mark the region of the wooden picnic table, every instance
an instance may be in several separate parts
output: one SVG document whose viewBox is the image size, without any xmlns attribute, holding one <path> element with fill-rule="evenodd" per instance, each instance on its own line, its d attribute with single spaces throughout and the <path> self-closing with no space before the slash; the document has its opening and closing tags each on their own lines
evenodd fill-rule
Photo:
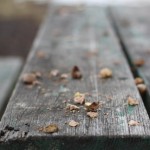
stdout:
<svg viewBox="0 0 150 150">
<path fill-rule="evenodd" d="M 144 104 L 145 102 L 139 92 L 135 83 L 133 74 L 130 69 L 129 61 L 126 57 L 122 45 L 120 45 L 120 40 L 126 47 L 126 40 L 130 42 L 129 25 L 124 31 L 124 27 L 119 24 L 119 18 L 124 16 L 125 9 L 121 9 L 116 13 L 116 9 L 111 9 L 114 13 L 109 17 L 108 9 L 95 6 L 53 6 L 49 11 L 47 16 L 41 27 L 38 35 L 35 40 L 26 64 L 2 118 L 0 126 L 1 130 L 0 139 L 0 149 L 13 150 L 25 149 L 64 150 L 89 150 L 93 149 L 98 150 L 102 149 L 107 150 L 141 150 L 150 148 L 150 121 L 147 108 Z M 86 103 L 74 104 L 76 100 L 84 100 Z M 79 107 L 72 111 L 68 105 Z M 88 116 L 89 112 L 96 115 L 94 118 Z M 132 43 L 126 50 L 132 51 Z M 100 73 L 105 68 L 109 68 L 104 71 L 104 74 Z M 129 98 L 133 100 L 131 105 Z M 88 101 L 91 104 L 86 107 Z M 148 83 L 143 76 L 145 83 Z M 116 27 L 120 30 L 116 32 Z M 129 18 L 130 14 L 125 16 Z M 114 21 L 116 23 L 113 27 Z M 138 29 L 134 32 L 137 33 Z M 149 78 L 150 75 L 146 74 Z M 74 98 L 81 97 L 79 99 Z"/>
</svg>

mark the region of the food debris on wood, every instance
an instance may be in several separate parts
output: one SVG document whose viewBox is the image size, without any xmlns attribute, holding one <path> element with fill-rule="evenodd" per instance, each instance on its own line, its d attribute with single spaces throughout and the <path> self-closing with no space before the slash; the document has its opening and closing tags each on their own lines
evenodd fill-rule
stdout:
<svg viewBox="0 0 150 150">
<path fill-rule="evenodd" d="M 142 94 L 146 92 L 147 88 L 145 84 L 138 84 L 137 87 L 140 93 Z"/>
<path fill-rule="evenodd" d="M 144 65 L 145 63 L 146 62 L 142 59 L 138 59 L 136 60 L 135 60 L 134 64 L 138 67 L 140 67 Z"/>
<path fill-rule="evenodd" d="M 83 104 L 85 101 L 85 94 L 78 92 L 76 94 L 75 92 L 74 98 L 74 102 L 78 104 Z"/>
<path fill-rule="evenodd" d="M 105 68 L 101 69 L 99 74 L 101 78 L 108 78 L 112 77 L 112 71 L 108 68 Z"/>
<path fill-rule="evenodd" d="M 139 103 L 139 101 L 134 98 L 133 98 L 129 96 L 127 100 L 128 105 L 133 106 L 140 104 Z"/>
<path fill-rule="evenodd" d="M 37 79 L 35 74 L 33 73 L 25 73 L 24 75 L 23 73 L 22 79 L 23 83 L 28 84 L 33 84 Z"/>
<path fill-rule="evenodd" d="M 72 111 L 75 110 L 79 110 L 80 108 L 78 106 L 70 104 L 67 104 L 66 110 Z"/>
<path fill-rule="evenodd" d="M 96 112 L 87 112 L 87 116 L 91 117 L 89 118 L 94 118 L 98 117 L 98 113 Z"/>
<path fill-rule="evenodd" d="M 71 75 L 73 79 L 81 79 L 82 77 L 82 75 L 79 68 L 77 67 L 79 66 L 74 66 L 72 70 Z"/>
<path fill-rule="evenodd" d="M 51 133 L 58 132 L 59 129 L 57 125 L 55 124 L 51 124 L 45 127 L 40 128 L 39 131 L 41 131 L 45 133 Z"/>
<path fill-rule="evenodd" d="M 95 111 L 93 112 L 97 111 L 100 106 L 99 102 L 91 102 L 93 103 L 88 102 L 86 103 L 85 104 L 87 111 L 93 111 L 91 112 Z"/>
<path fill-rule="evenodd" d="M 73 120 L 72 119 L 69 123 L 69 126 L 74 127 L 78 126 L 79 124 L 79 123 Z"/>
<path fill-rule="evenodd" d="M 52 69 L 50 73 L 50 77 L 53 76 L 51 77 L 55 77 L 59 75 L 59 70 L 55 69 L 53 71 Z"/>
<path fill-rule="evenodd" d="M 64 73 L 60 75 L 60 79 L 62 79 L 63 80 L 68 78 L 69 77 L 68 74 Z"/>
<path fill-rule="evenodd" d="M 37 57 L 41 59 L 46 58 L 46 53 L 43 51 L 38 51 L 37 53 Z"/>
<path fill-rule="evenodd" d="M 138 77 L 136 78 L 135 79 L 135 83 L 136 85 L 144 83 L 143 79 L 139 77 Z"/>
<path fill-rule="evenodd" d="M 140 123 L 136 121 L 132 120 L 131 119 L 128 123 L 129 126 L 135 126 L 140 125 Z"/>
</svg>

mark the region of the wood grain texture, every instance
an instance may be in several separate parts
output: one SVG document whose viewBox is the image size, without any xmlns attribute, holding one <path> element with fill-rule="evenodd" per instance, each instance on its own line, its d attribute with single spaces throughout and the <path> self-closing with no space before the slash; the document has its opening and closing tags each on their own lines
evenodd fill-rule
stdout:
<svg viewBox="0 0 150 150">
<path fill-rule="evenodd" d="M 111 10 L 112 17 L 116 26 L 116 28 L 121 40 L 127 54 L 129 58 L 130 62 L 134 69 L 137 75 L 141 76 L 144 80 L 146 85 L 147 85 L 147 93 L 143 97 L 148 113 L 150 114 L 150 88 L 150 58 L 149 60 L 150 54 L 150 41 L 149 43 L 150 35 L 150 24 L 149 13 L 149 9 L 148 7 L 138 8 L 117 8 L 119 7 L 112 9 Z M 134 63 L 139 60 L 144 60 L 144 65 L 137 67 Z"/>
<path fill-rule="evenodd" d="M 2 131 L 4 132 L 0 139 L 1 141 L 1 148 L 10 149 L 10 144 L 12 149 L 62 149 L 69 150 L 84 149 L 88 150 L 95 149 L 110 149 L 115 150 L 120 149 L 125 150 L 127 145 L 129 150 L 133 150 L 146 148 L 150 146 L 149 138 L 150 128 L 149 118 L 146 111 L 140 96 L 134 83 L 133 78 L 115 35 L 105 14 L 105 9 L 98 7 L 52 7 L 56 8 L 50 12 L 41 28 L 37 38 L 34 43 L 33 47 L 23 73 L 35 71 L 39 71 L 42 72 L 41 87 L 34 87 L 31 89 L 27 88 L 20 80 L 15 90 L 2 119 L 1 126 Z M 73 103 L 73 96 L 77 91 L 84 93 L 88 93 L 92 96 L 86 96 L 86 101 L 94 101 L 103 103 L 103 106 L 99 112 L 98 118 L 94 119 L 91 119 L 86 116 L 86 112 L 82 107 L 79 112 L 66 114 L 64 108 L 66 107 L 63 101 L 66 100 L 70 100 L 69 103 Z M 74 80 L 69 77 L 68 81 L 64 82 L 52 79 L 47 76 L 52 69 L 57 69 L 62 73 L 70 73 L 74 65 L 79 66 L 83 75 L 83 80 Z M 58 125 L 59 129 L 59 133 L 50 134 L 46 134 L 38 131 L 38 128 L 49 124 L 54 123 Z M 99 70 L 108 66 L 113 72 L 113 77 L 109 79 L 100 79 L 98 76 Z M 130 107 L 126 104 L 128 94 L 139 101 L 139 105 L 135 107 Z M 67 123 L 72 119 L 79 122 L 79 126 L 75 128 L 69 127 Z M 132 127 L 128 126 L 128 122 L 132 119 L 141 122 L 141 125 Z M 36 55 L 39 50 L 46 52 L 46 58 L 40 59 Z M 5 126 L 13 127 L 13 130 L 5 132 L 4 131 Z M 108 112 L 108 117 L 104 114 Z M 111 101 L 108 97 L 112 97 Z"/>
<path fill-rule="evenodd" d="M 22 62 L 19 58 L 13 58 L 10 57 L 6 58 L 0 58 L 0 117 L 1 117 L 5 109 L 9 99 L 14 86 L 16 80 L 18 76 L 19 72 L 21 68 Z"/>
</svg>

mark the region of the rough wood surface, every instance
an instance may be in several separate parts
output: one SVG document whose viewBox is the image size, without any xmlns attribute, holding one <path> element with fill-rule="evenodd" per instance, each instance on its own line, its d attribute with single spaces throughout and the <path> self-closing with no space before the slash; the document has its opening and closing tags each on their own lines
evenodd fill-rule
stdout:
<svg viewBox="0 0 150 150">
<path fill-rule="evenodd" d="M 69 150 L 84 149 L 89 150 L 94 149 L 125 150 L 127 147 L 133 150 L 147 148 L 150 146 L 149 136 L 150 130 L 150 121 L 140 96 L 134 84 L 133 78 L 117 40 L 103 9 L 99 7 L 63 7 L 57 8 L 56 6 L 53 11 L 49 13 L 46 20 L 42 26 L 37 38 L 34 44 L 28 60 L 23 72 L 24 73 L 35 71 L 39 71 L 43 74 L 41 79 L 42 85 L 29 88 L 20 80 L 7 107 L 6 111 L 2 119 L 1 126 L 1 148 L 8 149 L 62 149 Z M 86 97 L 86 101 L 94 101 L 103 103 L 101 110 L 98 113 L 98 118 L 92 119 L 86 116 L 86 111 L 81 107 L 80 112 L 72 113 L 65 113 L 65 107 L 64 100 L 70 100 L 69 103 L 73 103 L 73 97 L 76 92 L 89 93 Z M 49 73 L 52 69 L 57 69 L 62 73 L 70 73 L 74 65 L 77 65 L 81 70 L 83 77 L 81 80 L 74 80 L 69 77 L 66 82 L 54 79 L 48 77 Z M 41 127 L 51 124 L 52 123 L 57 124 L 59 128 L 58 133 L 49 134 L 43 133 L 38 130 Z M 113 77 L 108 79 L 100 79 L 98 76 L 99 70 L 106 67 L 110 68 L 113 72 Z M 127 105 L 127 98 L 129 95 L 135 98 L 140 102 L 138 106 L 132 107 Z M 81 124 L 77 128 L 69 127 L 66 123 L 73 119 Z M 135 120 L 141 123 L 139 126 L 128 126 L 129 120 Z M 37 52 L 41 50 L 46 54 L 46 58 L 37 58 Z M 12 127 L 10 132 L 8 127 Z M 104 115 L 108 112 L 108 116 Z"/>
<path fill-rule="evenodd" d="M 16 58 L 0 58 L 0 117 L 1 117 L 5 109 L 7 104 L 10 97 L 10 95 L 12 91 L 16 80 L 18 76 L 19 72 L 21 68 L 22 63 L 20 59 Z"/>
<path fill-rule="evenodd" d="M 139 76 L 143 78 L 147 87 L 147 91 L 149 92 L 144 95 L 143 96 L 145 104 L 147 108 L 148 113 L 150 114 L 150 88 L 150 58 L 149 60 L 150 54 L 150 41 L 149 43 L 150 37 L 150 24 L 149 13 L 149 9 L 148 7 L 138 8 L 122 8 L 116 7 L 118 8 L 111 9 L 112 18 L 114 19 L 114 23 L 116 26 L 117 31 L 120 38 L 127 54 L 131 64 L 133 67 L 137 77 L 138 76 Z M 139 67 L 135 65 L 135 61 L 136 62 L 140 60 L 144 60 L 144 64 L 143 65 Z"/>
</svg>

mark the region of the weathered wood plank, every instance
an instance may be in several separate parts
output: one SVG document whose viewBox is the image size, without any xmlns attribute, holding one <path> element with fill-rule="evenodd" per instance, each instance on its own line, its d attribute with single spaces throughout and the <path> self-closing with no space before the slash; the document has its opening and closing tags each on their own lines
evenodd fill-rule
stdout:
<svg viewBox="0 0 150 150">
<path fill-rule="evenodd" d="M 130 7 L 132 8 L 116 8 L 112 9 L 111 14 L 113 14 L 112 17 L 114 19 L 114 23 L 116 26 L 117 31 L 120 38 L 127 54 L 130 62 L 134 69 L 136 76 L 139 76 L 143 78 L 147 87 L 147 89 L 148 93 L 143 94 L 143 98 L 149 114 L 150 114 L 150 88 L 150 58 L 149 60 L 150 52 L 150 43 L 149 41 L 150 37 L 150 33 L 149 29 L 150 29 L 149 9 L 148 7 L 138 8 L 134 8 Z M 136 62 L 141 60 L 145 62 L 142 66 L 136 66 Z"/>
<path fill-rule="evenodd" d="M 0 58 L 0 117 L 2 116 L 7 104 L 10 97 L 10 95 L 12 91 L 16 80 L 18 75 L 21 68 L 22 63 L 20 59 L 19 58 L 15 58 L 7 57 L 9 58 L 5 57 L 7 58 Z"/>
<path fill-rule="evenodd" d="M 60 7 L 50 13 L 45 22 L 42 26 L 39 34 L 33 46 L 33 48 L 23 72 L 24 73 L 35 71 L 39 71 L 42 73 L 41 86 L 39 87 L 28 88 L 20 80 L 15 90 L 3 117 L 1 123 L 1 127 L 3 135 L 1 137 L 1 148 L 10 149 L 10 144 L 12 149 L 63 149 L 67 150 L 72 149 L 105 149 L 124 150 L 128 145 L 128 150 L 148 148 L 150 144 L 149 140 L 150 126 L 149 118 L 146 111 L 140 96 L 134 84 L 133 78 L 115 35 L 106 17 L 104 9 L 97 7 L 88 7 L 84 8 L 74 7 Z M 103 103 L 101 110 L 98 113 L 98 117 L 94 119 L 87 117 L 86 112 L 82 107 L 79 112 L 66 114 L 64 108 L 66 107 L 63 101 L 66 100 L 70 100 L 69 103 L 73 103 L 73 97 L 76 92 L 88 93 L 92 96 L 86 96 L 86 101 L 94 101 Z M 79 66 L 83 75 L 82 80 L 74 80 L 69 77 L 67 82 L 59 81 L 48 77 L 49 72 L 53 69 L 57 69 L 62 73 L 70 73 L 74 65 Z M 38 130 L 39 127 L 51 124 L 49 123 L 54 123 L 58 125 L 59 129 L 58 133 L 48 134 L 43 133 Z M 113 72 L 113 77 L 108 79 L 100 79 L 98 76 L 99 70 L 106 67 L 110 68 Z M 126 104 L 128 94 L 139 101 L 139 105 L 135 107 L 130 107 Z M 72 119 L 79 122 L 79 126 L 75 128 L 69 127 L 67 123 Z M 138 126 L 128 126 L 128 122 L 132 119 L 142 123 Z M 37 53 L 40 49 L 46 53 L 46 57 L 42 59 L 37 57 Z M 6 126 L 12 127 L 11 131 L 5 128 Z M 108 112 L 108 116 L 104 115 Z"/>
</svg>

